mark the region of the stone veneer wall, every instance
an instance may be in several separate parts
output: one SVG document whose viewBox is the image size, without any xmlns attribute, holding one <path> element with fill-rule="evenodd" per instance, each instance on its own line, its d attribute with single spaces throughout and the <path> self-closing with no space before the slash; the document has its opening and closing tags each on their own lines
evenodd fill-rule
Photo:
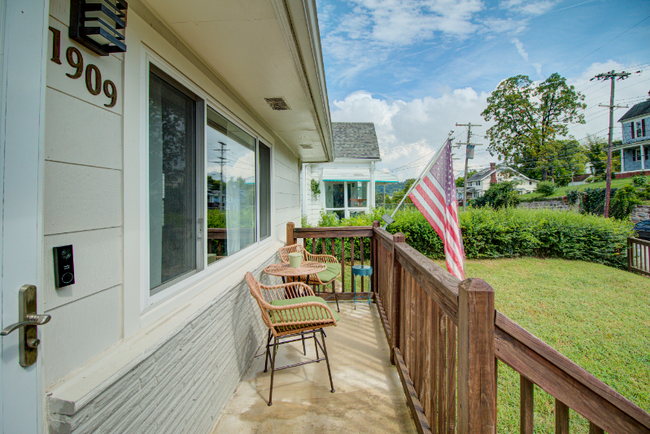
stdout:
<svg viewBox="0 0 650 434">
<path fill-rule="evenodd" d="M 564 200 L 552 200 L 548 201 L 521 202 L 519 205 L 520 208 L 536 209 L 549 209 L 561 211 L 579 211 L 578 205 L 570 205 L 562 201 Z"/>
<path fill-rule="evenodd" d="M 266 336 L 266 331 L 257 306 L 242 276 L 242 281 L 227 291 L 163 339 L 151 353 L 121 371 L 121 375 L 110 385 L 84 402 L 71 402 L 49 398 L 49 433 L 146 433 L 165 434 L 190 433 L 194 434 L 209 433 L 214 426 L 222 410 L 233 394 L 240 380 Z M 264 266 L 280 261 L 276 254 L 252 274 L 269 285 L 269 277 L 261 272 Z"/>
<path fill-rule="evenodd" d="M 637 223 L 644 220 L 650 220 L 650 205 L 638 205 L 633 208 L 630 216 L 632 223 L 636 224 Z"/>
</svg>

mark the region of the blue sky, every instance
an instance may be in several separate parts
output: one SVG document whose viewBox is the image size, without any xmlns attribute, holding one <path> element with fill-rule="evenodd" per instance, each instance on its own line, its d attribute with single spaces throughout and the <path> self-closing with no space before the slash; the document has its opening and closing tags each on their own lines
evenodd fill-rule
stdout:
<svg viewBox="0 0 650 434">
<path fill-rule="evenodd" d="M 646 0 L 513 0 L 493 1 L 471 0 L 317 0 L 321 36 L 332 119 L 336 121 L 370 121 L 376 124 L 383 161 L 379 168 L 388 169 L 402 179 L 416 176 L 453 128 L 459 141 L 466 141 L 466 128 L 453 126 L 457 123 L 484 124 L 474 129 L 473 142 L 488 144 L 482 136 L 489 125 L 479 115 L 486 105 L 485 100 L 503 79 L 519 74 L 541 81 L 554 72 L 559 72 L 586 95 L 586 124 L 570 128 L 572 133 L 579 141 L 589 133 L 607 137 L 607 109 L 597 105 L 609 102 L 609 84 L 588 81 L 595 74 L 612 70 L 642 71 L 623 81 L 617 82 L 617 103 L 632 105 L 645 99 L 650 89 L 650 3 Z M 487 154 L 484 145 L 470 165 L 477 168 L 498 160 Z M 455 162 L 455 169 L 460 169 L 465 161 L 460 159 Z M 616 120 L 624 114 L 625 108 L 615 112 Z M 620 128 L 616 128 L 614 138 L 620 138 Z"/>
</svg>

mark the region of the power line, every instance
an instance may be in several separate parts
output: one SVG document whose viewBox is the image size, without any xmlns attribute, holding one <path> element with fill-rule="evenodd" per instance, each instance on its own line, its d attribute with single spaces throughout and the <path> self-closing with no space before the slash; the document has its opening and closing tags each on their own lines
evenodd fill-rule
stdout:
<svg viewBox="0 0 650 434">
<path fill-rule="evenodd" d="M 650 15 L 649 15 L 643 19 L 636 24 L 626 30 L 613 38 L 593 51 L 588 54 L 587 55 L 568 67 L 561 71 L 560 74 L 571 68 L 579 63 L 583 60 L 590 56 L 607 45 L 620 37 L 631 30 L 638 26 L 642 23 L 650 18 Z"/>
<path fill-rule="evenodd" d="M 613 135 L 614 109 L 619 107 L 614 104 L 615 98 L 615 82 L 626 79 L 632 74 L 624 71 L 617 73 L 613 70 L 606 73 L 602 73 L 595 76 L 590 80 L 605 81 L 610 80 L 611 84 L 610 97 L 610 104 L 605 107 L 609 107 L 609 125 L 608 144 L 607 159 L 606 182 L 606 186 L 604 210 L 604 217 L 609 218 L 609 209 L 610 201 L 609 197 L 611 189 L 611 175 L 612 143 Z M 650 17 L 649 15 L 646 19 Z"/>
</svg>

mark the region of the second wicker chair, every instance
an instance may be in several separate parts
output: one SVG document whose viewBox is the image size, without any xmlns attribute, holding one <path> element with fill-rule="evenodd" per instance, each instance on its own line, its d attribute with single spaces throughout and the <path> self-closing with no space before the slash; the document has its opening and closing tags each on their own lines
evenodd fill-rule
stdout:
<svg viewBox="0 0 650 434">
<path fill-rule="evenodd" d="M 279 254 L 282 262 L 287 263 L 289 262 L 289 253 L 293 253 L 295 252 L 302 253 L 304 260 L 316 262 L 325 263 L 327 267 L 324 271 L 309 276 L 309 284 L 319 285 L 323 288 L 341 276 L 342 268 L 338 260 L 333 255 L 319 254 L 314 254 L 310 253 L 299 244 L 294 244 L 283 247 L 279 249 Z M 338 300 L 338 294 L 335 288 L 333 288 L 334 296 L 337 307 L 337 312 L 340 312 Z"/>
</svg>

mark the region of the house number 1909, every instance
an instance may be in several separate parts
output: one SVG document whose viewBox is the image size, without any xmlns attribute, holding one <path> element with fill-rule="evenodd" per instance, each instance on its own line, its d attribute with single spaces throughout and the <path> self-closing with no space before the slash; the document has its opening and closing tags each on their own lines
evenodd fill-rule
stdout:
<svg viewBox="0 0 650 434">
<path fill-rule="evenodd" d="M 117 92 L 116 85 L 110 80 L 106 80 L 102 82 L 101 73 L 98 67 L 93 64 L 86 65 L 84 73 L 84 60 L 82 54 L 76 47 L 71 46 L 66 49 L 65 56 L 68 64 L 75 69 L 73 73 L 66 73 L 66 75 L 72 79 L 80 78 L 85 72 L 85 81 L 88 92 L 93 95 L 98 95 L 103 91 L 106 97 L 110 98 L 110 102 L 103 105 L 109 108 L 115 106 L 117 101 Z M 50 60 L 57 64 L 61 65 L 61 31 L 50 26 L 49 29 L 52 33 L 53 37 L 53 41 L 52 56 Z"/>
</svg>

